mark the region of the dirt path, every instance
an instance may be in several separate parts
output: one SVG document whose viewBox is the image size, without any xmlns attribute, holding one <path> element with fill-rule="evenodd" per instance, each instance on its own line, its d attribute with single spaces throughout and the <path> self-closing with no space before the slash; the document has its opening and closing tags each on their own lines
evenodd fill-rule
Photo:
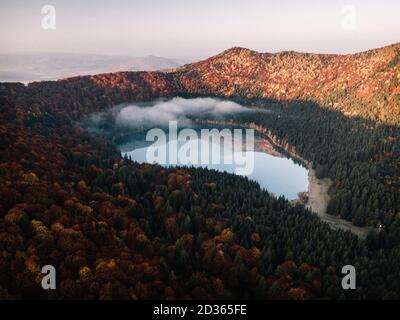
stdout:
<svg viewBox="0 0 400 320">
<path fill-rule="evenodd" d="M 332 215 L 327 214 L 327 207 L 330 198 L 328 192 L 332 182 L 330 179 L 326 178 L 322 179 L 318 179 L 315 174 L 315 171 L 312 167 L 312 163 L 305 161 L 307 165 L 308 169 L 308 178 L 309 182 L 308 195 L 308 201 L 306 207 L 317 214 L 322 221 L 326 222 L 334 229 L 341 229 L 346 231 L 350 231 L 355 234 L 359 237 L 363 239 L 367 236 L 368 232 L 374 228 L 368 227 L 358 227 L 354 225 L 350 222 Z"/>
</svg>

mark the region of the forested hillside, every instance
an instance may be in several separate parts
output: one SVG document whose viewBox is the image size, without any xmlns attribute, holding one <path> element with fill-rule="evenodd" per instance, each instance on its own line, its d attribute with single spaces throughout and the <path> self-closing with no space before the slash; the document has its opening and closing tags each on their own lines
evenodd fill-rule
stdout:
<svg viewBox="0 0 400 320">
<path fill-rule="evenodd" d="M 203 62 L 167 72 L 128 72 L 71 78 L 55 82 L 43 82 L 30 85 L 0 83 L 0 298 L 86 298 L 90 299 L 203 298 L 260 298 L 283 299 L 332 298 L 400 298 L 399 138 L 398 113 L 399 44 L 388 47 L 350 56 L 334 56 L 291 53 L 263 54 L 236 48 Z M 268 128 L 284 146 L 293 148 L 304 158 L 313 161 L 319 175 L 330 177 L 334 182 L 329 212 L 350 220 L 357 225 L 383 225 L 382 231 L 372 234 L 363 242 L 352 234 L 332 230 L 302 206 L 292 206 L 285 199 L 272 197 L 255 183 L 240 177 L 199 169 L 165 169 L 157 166 L 139 165 L 122 158 L 113 143 L 88 133 L 78 125 L 83 116 L 125 102 L 144 101 L 178 96 L 200 96 L 209 95 L 239 99 L 249 105 L 270 108 L 274 112 L 239 118 L 244 123 L 253 123 Z M 59 272 L 57 278 L 59 291 L 43 291 L 40 285 L 40 266 L 51 263 Z M 340 290 L 340 270 L 344 264 L 354 264 L 358 271 L 357 291 Z"/>
<path fill-rule="evenodd" d="M 348 118 L 339 112 L 320 107 L 314 103 L 298 101 L 289 104 L 285 107 L 279 106 L 272 108 L 273 113 L 261 113 L 256 116 L 252 115 L 242 115 L 235 121 L 252 126 L 260 126 L 268 129 L 268 132 L 274 136 L 281 146 L 313 162 L 318 177 L 330 177 L 334 183 L 330 191 L 331 199 L 328 208 L 328 213 L 341 216 L 359 226 L 371 225 L 375 227 L 397 223 L 400 206 L 399 189 L 400 155 L 399 127 L 376 123 L 357 117 Z"/>
<path fill-rule="evenodd" d="M 186 91 L 196 94 L 200 93 L 211 94 L 227 97 L 239 97 L 249 99 L 272 99 L 284 102 L 295 100 L 310 100 L 332 109 L 340 111 L 349 116 L 358 116 L 393 124 L 400 124 L 400 43 L 385 47 L 356 54 L 346 55 L 313 54 L 288 51 L 273 54 L 267 53 L 260 53 L 242 48 L 232 48 L 216 56 L 200 62 L 178 68 L 176 71 L 182 85 Z"/>
</svg>

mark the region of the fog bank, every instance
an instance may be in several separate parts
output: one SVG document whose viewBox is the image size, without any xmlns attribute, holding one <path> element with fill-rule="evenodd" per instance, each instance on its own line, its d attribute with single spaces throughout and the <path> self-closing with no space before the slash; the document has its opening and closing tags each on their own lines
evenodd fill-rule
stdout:
<svg viewBox="0 0 400 320">
<path fill-rule="evenodd" d="M 123 108 L 117 113 L 115 120 L 117 125 L 133 127 L 154 126 L 163 126 L 168 125 L 168 121 L 176 120 L 180 125 L 185 124 L 190 124 L 190 120 L 189 117 L 210 115 L 216 117 L 224 117 L 222 116 L 242 112 L 249 112 L 248 108 L 244 107 L 237 103 L 231 101 L 227 101 L 211 98 L 204 98 L 186 99 L 177 97 L 167 101 L 163 101 L 155 102 L 153 105 L 145 107 L 137 105 L 130 105 Z"/>
</svg>

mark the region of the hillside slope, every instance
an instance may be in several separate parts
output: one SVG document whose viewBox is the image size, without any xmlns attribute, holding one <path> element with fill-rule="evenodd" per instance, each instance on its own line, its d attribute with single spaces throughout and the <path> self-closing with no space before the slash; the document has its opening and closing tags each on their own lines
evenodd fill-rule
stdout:
<svg viewBox="0 0 400 320">
<path fill-rule="evenodd" d="M 270 100 L 286 102 L 294 100 L 311 100 L 323 106 L 342 112 L 348 116 L 358 116 L 390 124 L 400 124 L 400 43 L 356 54 L 344 55 L 333 55 L 290 52 L 270 53 L 260 53 L 242 48 L 232 48 L 206 60 L 162 72 L 132 72 L 128 71 L 67 78 L 59 81 L 30 83 L 26 88 L 29 94 L 47 96 L 55 91 L 58 96 L 51 99 L 71 99 L 71 90 L 75 92 L 79 91 L 96 95 L 96 100 L 103 105 L 98 108 L 121 102 L 147 100 L 162 97 L 171 97 L 177 95 L 189 96 L 208 95 L 233 98 Z"/>
<path fill-rule="evenodd" d="M 195 94 L 202 93 L 207 94 L 211 93 L 227 97 L 238 96 L 245 98 L 257 98 L 282 100 L 309 99 L 343 112 L 348 115 L 358 115 L 393 123 L 399 123 L 400 109 L 400 43 L 356 54 L 344 55 L 314 54 L 288 51 L 273 54 L 269 53 L 260 53 L 246 49 L 237 47 L 228 50 L 218 55 L 197 63 L 186 65 L 174 70 L 185 90 Z"/>
</svg>

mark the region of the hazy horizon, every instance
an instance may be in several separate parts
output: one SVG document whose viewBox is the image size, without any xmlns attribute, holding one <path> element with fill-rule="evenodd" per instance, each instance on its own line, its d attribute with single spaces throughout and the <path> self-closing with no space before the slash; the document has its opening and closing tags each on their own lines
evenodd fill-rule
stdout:
<svg viewBox="0 0 400 320">
<path fill-rule="evenodd" d="M 207 56 L 197 57 L 181 57 L 156 55 L 152 54 L 141 55 L 119 54 L 96 53 L 90 52 L 80 52 L 58 51 L 4 51 L 0 51 L 0 55 L 8 55 L 10 56 L 25 55 L 81 55 L 105 57 L 115 57 L 122 58 L 126 57 L 133 58 L 152 58 L 150 57 L 168 59 L 178 61 L 187 61 L 184 63 L 190 63 L 202 60 L 219 54 L 225 51 L 236 47 L 240 47 L 244 48 L 261 53 L 276 53 L 288 51 L 293 51 L 303 53 L 328 54 L 334 54 L 341 55 L 354 54 L 371 50 L 382 48 L 400 43 L 400 38 L 399 41 L 390 42 L 379 45 L 366 48 L 349 52 L 318 51 L 314 51 L 296 50 L 289 47 L 285 49 L 273 51 L 267 51 L 257 50 L 253 48 L 236 45 L 224 48 L 219 51 Z"/>
<path fill-rule="evenodd" d="M 157 0 L 143 1 L 118 0 L 111 3 L 101 0 L 96 2 L 71 0 L 38 1 L 6 0 L 0 4 L 0 54 L 30 53 L 69 53 L 140 57 L 147 56 L 155 56 L 174 59 L 184 59 L 199 60 L 219 53 L 224 50 L 236 46 L 244 47 L 261 52 L 276 52 L 290 50 L 305 52 L 347 54 L 385 46 L 400 41 L 400 19 L 396 16 L 400 10 L 400 2 L 395 0 L 377 0 L 327 1 L 321 3 L 315 0 L 297 1 L 283 0 L 263 1 L 259 0 L 241 1 L 215 1 L 207 0 L 200 2 L 176 0 L 166 1 Z M 43 30 L 41 23 L 44 16 L 41 12 L 43 6 L 48 4 L 54 6 L 56 13 L 56 30 Z"/>
</svg>

